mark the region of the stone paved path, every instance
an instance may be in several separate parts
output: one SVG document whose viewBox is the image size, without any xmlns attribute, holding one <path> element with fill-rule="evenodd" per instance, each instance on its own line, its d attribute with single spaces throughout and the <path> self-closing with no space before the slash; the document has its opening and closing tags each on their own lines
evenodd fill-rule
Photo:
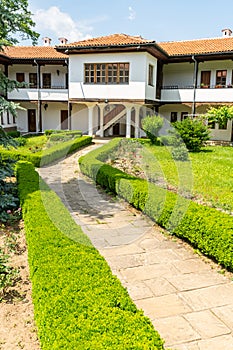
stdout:
<svg viewBox="0 0 233 350">
<path fill-rule="evenodd" d="M 39 173 L 49 185 L 61 198 L 78 224 L 82 226 L 83 231 L 88 235 L 95 246 L 105 258 L 113 271 L 119 278 L 138 307 L 144 310 L 145 315 L 149 316 L 157 330 L 165 341 L 165 346 L 175 350 L 233 350 L 233 283 L 230 277 L 219 273 L 214 264 L 196 254 L 188 245 L 179 240 L 163 234 L 161 229 L 147 218 L 121 201 L 110 197 L 79 172 L 77 158 L 99 145 L 95 144 L 68 157 L 64 160 L 50 166 L 39 169 Z"/>
</svg>

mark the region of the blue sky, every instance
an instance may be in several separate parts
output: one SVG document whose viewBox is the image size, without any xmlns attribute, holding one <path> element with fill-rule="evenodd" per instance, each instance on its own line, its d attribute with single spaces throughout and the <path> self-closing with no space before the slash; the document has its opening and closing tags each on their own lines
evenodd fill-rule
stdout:
<svg viewBox="0 0 233 350">
<path fill-rule="evenodd" d="M 182 0 L 99 0 L 29 0 L 29 7 L 34 15 L 33 18 L 36 23 L 35 30 L 41 34 L 38 45 L 42 45 L 42 37 L 47 36 L 52 39 L 52 45 L 58 45 L 58 37 L 65 37 L 71 42 L 82 40 L 87 38 L 94 37 L 116 33 L 123 33 L 131 35 L 140 35 L 145 38 L 157 40 L 157 42 L 164 41 L 186 40 L 200 38 L 216 37 L 221 36 L 221 29 L 230 27 L 233 31 L 233 1 L 224 2 L 217 0 L 198 0 L 194 1 Z M 21 44 L 25 45 L 28 43 L 22 42 Z"/>
</svg>

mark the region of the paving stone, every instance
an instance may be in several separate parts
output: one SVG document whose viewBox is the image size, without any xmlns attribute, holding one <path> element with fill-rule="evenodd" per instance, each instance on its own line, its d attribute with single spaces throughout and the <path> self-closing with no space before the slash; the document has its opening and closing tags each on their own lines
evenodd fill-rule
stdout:
<svg viewBox="0 0 233 350">
<path fill-rule="evenodd" d="M 172 316 L 174 317 L 161 318 L 153 320 L 152 322 L 154 326 L 158 331 L 160 333 L 161 337 L 165 339 L 165 346 L 171 348 L 176 349 L 177 344 L 180 344 L 185 343 L 188 341 L 195 341 L 200 339 L 200 335 L 194 330 L 187 320 L 186 320 L 181 316 Z"/>
<path fill-rule="evenodd" d="M 190 258 L 192 259 L 181 260 L 176 262 L 176 267 L 182 274 L 199 272 L 205 270 L 206 272 L 206 270 L 210 271 L 210 266 L 199 258 Z"/>
<path fill-rule="evenodd" d="M 136 301 L 136 304 L 139 308 L 144 310 L 145 315 L 153 319 L 167 317 L 171 316 L 180 315 L 183 313 L 187 313 L 192 311 L 190 307 L 180 298 L 175 294 L 170 294 L 168 295 L 167 295 L 155 297 L 139 300 Z"/>
<path fill-rule="evenodd" d="M 190 305 L 192 305 L 193 311 L 199 311 L 220 306 L 231 305 L 233 304 L 233 283 L 229 282 L 221 285 L 213 286 L 205 288 L 182 292 L 178 294 Z"/>
<path fill-rule="evenodd" d="M 176 271 L 174 267 L 169 265 L 153 264 L 155 265 L 147 265 L 141 266 L 134 268 L 129 268 L 122 270 L 122 275 L 130 281 L 145 280 L 147 280 L 158 276 L 162 277 L 170 275 L 173 275 Z"/>
<path fill-rule="evenodd" d="M 233 304 L 231 305 L 229 305 L 221 307 L 213 308 L 212 311 L 215 315 L 225 323 L 231 330 L 233 333 Z"/>
<path fill-rule="evenodd" d="M 146 280 L 144 282 L 152 291 L 154 296 L 161 296 L 169 294 L 175 293 L 176 291 L 175 287 L 170 284 L 165 278 L 161 278 L 159 277 L 157 278 Z"/>
<path fill-rule="evenodd" d="M 174 276 L 169 276 L 167 277 L 168 281 L 176 287 L 179 291 L 192 290 L 210 286 L 226 283 L 228 279 L 221 278 L 224 277 L 216 273 L 210 274 L 206 272 L 201 272 L 199 273 L 182 274 Z"/>
<path fill-rule="evenodd" d="M 134 301 L 136 300 L 153 297 L 154 295 L 150 288 L 142 281 L 137 281 L 133 284 L 130 284 L 126 282 L 124 285 L 127 289 L 131 297 Z"/>
<path fill-rule="evenodd" d="M 202 340 L 198 342 L 199 349 L 202 350 L 232 350 L 233 348 L 233 339 L 232 335 L 222 335 L 224 336 L 216 337 L 206 340 Z"/>
<path fill-rule="evenodd" d="M 194 312 L 193 312 L 189 314 L 185 314 L 184 317 L 201 336 L 202 339 L 206 339 L 217 336 L 229 334 L 231 331 L 225 324 L 210 311 L 208 310 L 204 310 L 206 311 Z"/>
<path fill-rule="evenodd" d="M 109 247 L 103 250 L 100 250 L 101 254 L 107 257 L 109 256 L 122 255 L 128 254 L 129 255 L 135 254 L 139 254 L 144 252 L 144 250 L 135 243 L 130 243 L 132 244 L 121 246 L 123 247 Z"/>
</svg>

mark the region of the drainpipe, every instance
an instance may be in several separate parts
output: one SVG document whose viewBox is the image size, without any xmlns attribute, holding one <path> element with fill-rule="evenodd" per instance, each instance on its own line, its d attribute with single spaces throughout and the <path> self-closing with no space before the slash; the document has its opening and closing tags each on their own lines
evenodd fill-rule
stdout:
<svg viewBox="0 0 233 350">
<path fill-rule="evenodd" d="M 38 103 L 37 108 L 39 121 L 38 126 L 39 132 L 42 132 L 42 121 L 41 104 L 40 87 L 40 67 L 37 61 L 34 58 L 34 62 L 37 66 L 37 87 Z"/>
<path fill-rule="evenodd" d="M 194 115 L 196 110 L 196 95 L 197 81 L 198 67 L 198 63 L 194 56 L 192 56 L 192 60 L 194 61 L 194 65 L 193 82 L 193 88 L 194 86 L 193 92 L 193 96 L 192 111 L 192 115 Z"/>
</svg>

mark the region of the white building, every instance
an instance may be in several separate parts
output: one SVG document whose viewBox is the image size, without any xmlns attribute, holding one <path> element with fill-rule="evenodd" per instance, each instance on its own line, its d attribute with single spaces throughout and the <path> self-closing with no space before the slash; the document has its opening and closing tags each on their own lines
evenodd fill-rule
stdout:
<svg viewBox="0 0 233 350">
<path fill-rule="evenodd" d="M 50 38 L 44 38 L 44 46 L 24 47 L 17 46 L 6 48 L 4 52 L 0 54 L 0 67 L 10 79 L 28 82 L 28 86 L 8 93 L 7 98 L 20 103 L 26 110 L 18 110 L 18 116 L 15 121 L 10 115 L 1 114 L 1 125 L 8 130 L 15 126 L 20 132 L 38 132 L 47 129 L 78 129 L 91 135 L 107 136 L 112 135 L 133 136 L 137 137 L 141 135 L 140 124 L 141 119 L 149 113 L 158 112 L 165 116 L 169 121 L 181 120 L 189 114 L 197 114 L 204 113 L 208 107 L 224 104 L 233 105 L 233 38 L 230 30 L 224 29 L 222 37 L 217 38 L 174 42 L 158 43 L 152 40 L 146 40 L 138 36 L 130 36 L 123 34 L 118 34 L 76 42 L 68 45 L 66 38 L 60 38 L 60 45 L 52 47 Z M 212 132 L 212 139 L 219 140 L 232 141 L 232 124 L 230 120 L 227 125 L 214 125 Z"/>
</svg>

